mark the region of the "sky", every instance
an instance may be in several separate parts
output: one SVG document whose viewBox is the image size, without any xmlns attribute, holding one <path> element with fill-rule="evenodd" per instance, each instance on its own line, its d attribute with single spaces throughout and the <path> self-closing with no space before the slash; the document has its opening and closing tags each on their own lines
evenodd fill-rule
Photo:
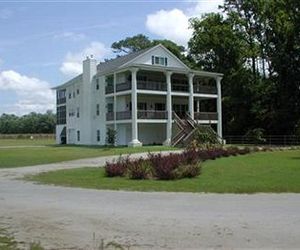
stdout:
<svg viewBox="0 0 300 250">
<path fill-rule="evenodd" d="M 102 61 L 106 58 L 111 58 L 115 56 L 110 47 L 113 42 L 121 40 L 127 37 L 142 33 L 152 39 L 168 39 L 185 46 L 192 34 L 188 21 L 192 17 L 200 17 L 205 13 L 218 11 L 218 7 L 224 0 L 173 1 L 145 0 L 139 0 L 124 1 L 120 0 L 110 1 L 92 0 L 88 1 L 72 0 L 39 0 L 0 0 L 0 114 L 6 113 L 19 115 L 23 115 L 32 112 L 39 112 L 43 113 L 49 110 L 55 111 L 55 93 L 51 88 L 61 84 L 82 72 L 82 60 L 88 55 L 93 54 L 98 61 Z"/>
</svg>

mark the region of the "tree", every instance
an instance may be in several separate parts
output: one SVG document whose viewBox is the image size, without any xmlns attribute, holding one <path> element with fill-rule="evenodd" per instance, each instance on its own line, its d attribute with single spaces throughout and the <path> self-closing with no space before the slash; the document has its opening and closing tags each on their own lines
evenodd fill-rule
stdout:
<svg viewBox="0 0 300 250">
<path fill-rule="evenodd" d="M 142 34 L 139 34 L 132 37 L 128 37 L 122 40 L 115 42 L 111 45 L 111 47 L 115 53 L 120 53 L 122 52 L 127 54 L 130 53 L 138 51 L 146 48 L 151 47 L 152 42 L 150 41 L 148 37 Z"/>
<path fill-rule="evenodd" d="M 106 141 L 108 145 L 110 145 L 114 146 L 116 142 L 116 134 L 117 134 L 116 130 L 112 129 L 113 128 L 108 128 L 106 134 Z"/>
<path fill-rule="evenodd" d="M 48 111 L 44 114 L 40 114 L 32 112 L 32 113 L 19 117 L 15 115 L 11 114 L 2 114 L 0 117 L 0 134 L 14 134 L 25 133 L 23 134 L 30 133 L 54 133 L 55 131 L 56 118 L 52 111 Z"/>
</svg>

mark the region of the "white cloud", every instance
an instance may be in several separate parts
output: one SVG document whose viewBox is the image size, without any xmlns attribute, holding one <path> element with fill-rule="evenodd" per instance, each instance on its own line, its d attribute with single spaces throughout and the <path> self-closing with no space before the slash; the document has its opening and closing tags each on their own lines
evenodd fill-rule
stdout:
<svg viewBox="0 0 300 250">
<path fill-rule="evenodd" d="M 203 14 L 211 12 L 218 12 L 218 6 L 223 4 L 224 0 L 212 0 L 208 1 L 204 0 L 201 0 L 193 4 L 193 6 L 188 8 L 185 10 L 174 9 L 170 10 L 160 10 L 154 13 L 148 15 L 146 21 L 146 26 L 149 31 L 154 34 L 161 36 L 162 38 L 171 40 L 179 44 L 186 46 L 188 41 L 192 35 L 192 31 L 189 27 L 189 19 L 192 17 L 201 17 Z"/>
<path fill-rule="evenodd" d="M 8 92 L 12 92 L 17 96 L 17 101 L 10 105 L 1 105 L 0 113 L 14 113 L 20 115 L 31 112 L 44 112 L 47 110 L 53 110 L 55 105 L 55 96 L 54 92 L 50 88 L 50 84 L 37 78 L 25 76 L 13 70 L 9 70 L 0 72 L 0 88 L 1 94 Z"/>
<path fill-rule="evenodd" d="M 192 30 L 189 27 L 189 23 L 188 21 L 189 17 L 184 14 L 180 9 L 174 9 L 169 11 L 161 10 L 153 14 L 147 16 L 146 26 L 149 30 L 149 31 L 162 37 L 168 39 L 172 40 L 177 43 L 182 44 L 186 44 L 192 34 Z"/>
<path fill-rule="evenodd" d="M 88 47 L 84 48 L 81 52 L 77 53 L 74 53 L 68 52 L 60 68 L 60 71 L 64 74 L 70 76 L 75 76 L 81 73 L 82 73 L 82 62 L 85 58 L 87 56 L 92 55 L 98 60 L 102 60 L 106 57 L 110 55 L 111 51 L 110 49 L 106 47 L 103 43 L 97 42 L 92 42 Z"/>
<path fill-rule="evenodd" d="M 85 39 L 86 37 L 86 35 L 82 33 L 68 32 L 62 32 L 64 33 L 56 34 L 55 34 L 53 38 L 56 39 L 65 39 L 73 41 L 80 41 Z"/>
</svg>

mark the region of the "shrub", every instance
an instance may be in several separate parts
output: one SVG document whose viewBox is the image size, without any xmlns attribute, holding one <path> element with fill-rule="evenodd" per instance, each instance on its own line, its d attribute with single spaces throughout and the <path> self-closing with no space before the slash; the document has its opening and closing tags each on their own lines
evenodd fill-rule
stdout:
<svg viewBox="0 0 300 250">
<path fill-rule="evenodd" d="M 201 162 L 199 162 L 195 164 L 191 164 L 181 165 L 177 168 L 175 169 L 173 173 L 176 178 L 176 179 L 187 178 L 192 178 L 198 176 L 201 172 Z"/>
<path fill-rule="evenodd" d="M 250 148 L 246 147 L 245 148 L 239 149 L 238 153 L 242 155 L 249 154 L 251 152 Z"/>
<path fill-rule="evenodd" d="M 116 137 L 117 133 L 116 130 L 112 129 L 113 128 L 108 128 L 106 134 L 106 141 L 108 145 L 114 146 L 116 141 Z"/>
<path fill-rule="evenodd" d="M 163 154 L 149 154 L 149 160 L 153 168 L 154 174 L 155 177 L 159 179 L 166 180 L 174 179 L 175 178 L 173 170 L 179 166 L 181 162 L 181 156 L 178 154 L 171 154 L 164 156 L 161 155 Z"/>
<path fill-rule="evenodd" d="M 189 150 L 185 150 L 181 155 L 182 156 L 181 163 L 184 164 L 196 164 L 199 160 L 199 154 L 197 150 L 195 149 L 187 149 Z"/>
<path fill-rule="evenodd" d="M 236 147 L 230 146 L 232 147 L 228 147 L 227 150 L 228 154 L 232 156 L 235 156 L 239 154 L 239 149 L 240 148 Z"/>
<path fill-rule="evenodd" d="M 123 158 L 120 156 L 117 161 L 110 162 L 106 162 L 105 167 L 104 166 L 105 170 L 106 176 L 111 177 L 121 176 L 125 176 L 127 169 L 128 166 L 130 162 L 129 156 L 125 158 Z"/>
<path fill-rule="evenodd" d="M 148 179 L 152 177 L 152 168 L 149 161 L 142 158 L 139 159 L 134 161 L 131 161 L 128 165 L 127 173 L 129 178 L 132 179 Z"/>
</svg>

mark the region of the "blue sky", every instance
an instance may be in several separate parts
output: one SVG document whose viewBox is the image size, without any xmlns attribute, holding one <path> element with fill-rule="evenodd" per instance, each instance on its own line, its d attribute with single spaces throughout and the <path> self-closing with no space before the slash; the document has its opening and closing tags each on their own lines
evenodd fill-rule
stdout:
<svg viewBox="0 0 300 250">
<path fill-rule="evenodd" d="M 178 1 L 115 1 L 65 2 L 9 1 L 0 1 L 0 113 L 12 113 L 20 115 L 33 111 L 38 112 L 44 112 L 49 109 L 54 109 L 55 102 L 54 93 L 49 88 L 60 84 L 81 72 L 81 61 L 86 55 L 93 54 L 99 61 L 114 56 L 109 46 L 115 41 L 141 33 L 153 38 L 163 38 L 172 40 L 180 44 L 185 45 L 191 35 L 191 31 L 188 27 L 188 19 L 193 16 L 199 16 L 206 12 L 217 11 L 217 5 L 222 4 L 222 0 Z"/>
</svg>

